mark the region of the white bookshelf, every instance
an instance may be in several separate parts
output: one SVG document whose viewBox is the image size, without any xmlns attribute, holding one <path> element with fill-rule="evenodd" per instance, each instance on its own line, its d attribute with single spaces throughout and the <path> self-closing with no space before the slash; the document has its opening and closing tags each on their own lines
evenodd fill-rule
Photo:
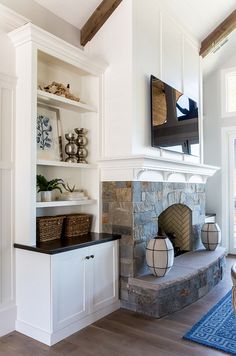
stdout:
<svg viewBox="0 0 236 356">
<path fill-rule="evenodd" d="M 107 67 L 106 63 L 94 61 L 82 51 L 72 46 L 30 23 L 15 31 L 11 32 L 10 37 L 15 47 L 17 68 L 16 73 L 18 79 L 16 94 L 16 141 L 18 149 L 16 153 L 16 193 L 16 227 L 17 235 L 15 241 L 35 246 L 36 240 L 36 216 L 50 215 L 64 214 L 64 207 L 71 207 L 70 213 L 90 213 L 94 218 L 93 231 L 100 231 L 100 204 L 96 204 L 100 198 L 100 175 L 96 163 L 100 158 L 101 145 L 100 130 L 102 119 L 104 72 Z M 72 163 L 50 160 L 37 159 L 36 131 L 38 104 L 59 109 L 60 131 L 63 153 L 67 142 L 64 135 L 78 127 L 88 129 L 88 164 Z M 48 203 L 37 202 L 36 175 L 41 173 L 48 181 L 57 178 L 62 180 L 71 187 L 85 191 L 92 199 L 77 201 L 53 201 Z M 71 93 L 80 98 L 79 102 L 39 90 L 39 86 L 48 85 L 54 81 L 65 85 L 69 84 Z M 22 190 L 22 181 L 26 189 Z M 24 208 L 22 211 L 22 202 L 24 202 Z"/>
<path fill-rule="evenodd" d="M 97 165 L 95 164 L 90 164 L 76 163 L 72 163 L 61 161 L 42 160 L 41 160 L 37 160 L 37 165 L 40 166 L 49 166 L 70 168 L 83 169 L 96 169 L 97 167 Z"/>
<path fill-rule="evenodd" d="M 43 202 L 37 202 L 36 204 L 36 208 L 46 208 L 59 207 L 74 206 L 89 205 L 97 203 L 95 199 L 84 199 L 86 200 L 68 201 L 63 201 L 57 200 L 59 201 Z"/>
<path fill-rule="evenodd" d="M 59 96 L 41 90 L 37 90 L 37 93 L 38 103 L 44 104 L 50 106 L 61 108 L 78 112 L 82 113 L 89 112 L 97 112 L 96 108 L 94 108 L 94 107 L 84 103 L 71 100 L 64 97 Z"/>
</svg>

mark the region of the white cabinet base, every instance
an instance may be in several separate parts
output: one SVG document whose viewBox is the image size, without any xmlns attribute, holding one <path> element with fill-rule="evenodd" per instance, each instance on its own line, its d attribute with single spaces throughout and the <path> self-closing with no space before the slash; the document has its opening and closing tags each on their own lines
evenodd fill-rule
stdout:
<svg viewBox="0 0 236 356">
<path fill-rule="evenodd" d="M 90 246 L 52 255 L 23 249 L 16 249 L 16 293 L 17 313 L 16 330 L 24 334 L 50 346 L 65 338 L 101 318 L 116 310 L 121 306 L 118 297 L 118 241 L 116 240 Z"/>
<path fill-rule="evenodd" d="M 66 327 L 51 334 L 32 325 L 26 323 L 20 320 L 16 320 L 16 331 L 28 336 L 50 346 L 51 346 L 67 337 L 89 325 L 96 321 L 117 310 L 120 308 L 120 301 L 117 301 L 111 305 L 106 307 L 101 310 L 94 313 L 74 323 L 73 323 Z"/>
</svg>

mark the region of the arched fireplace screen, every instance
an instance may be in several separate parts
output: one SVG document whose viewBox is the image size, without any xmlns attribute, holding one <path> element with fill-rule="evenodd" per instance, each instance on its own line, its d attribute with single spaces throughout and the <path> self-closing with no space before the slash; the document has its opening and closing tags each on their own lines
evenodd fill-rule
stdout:
<svg viewBox="0 0 236 356">
<path fill-rule="evenodd" d="M 174 204 L 169 207 L 160 214 L 158 218 L 158 224 L 159 228 L 166 233 L 172 242 L 174 246 L 175 250 L 175 255 L 178 255 L 188 251 L 192 250 L 191 236 L 192 228 L 192 212 L 186 205 L 180 204 Z"/>
</svg>

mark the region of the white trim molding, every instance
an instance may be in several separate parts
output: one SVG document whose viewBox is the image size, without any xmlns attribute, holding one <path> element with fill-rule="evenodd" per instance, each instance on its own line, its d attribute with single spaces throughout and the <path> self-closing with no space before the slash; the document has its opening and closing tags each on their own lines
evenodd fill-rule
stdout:
<svg viewBox="0 0 236 356">
<path fill-rule="evenodd" d="M 23 26 L 9 33 L 9 37 L 10 37 L 13 43 L 16 48 L 22 46 L 27 43 L 30 42 L 34 43 L 37 49 L 61 60 L 69 63 L 74 66 L 78 67 L 87 72 L 94 75 L 99 75 L 103 73 L 107 67 L 107 63 L 98 60 L 94 61 L 91 57 L 86 54 L 80 49 L 72 45 L 50 33 L 36 26 L 31 23 L 28 23 Z"/>
<path fill-rule="evenodd" d="M 221 129 L 222 149 L 221 156 L 222 154 L 222 169 L 221 192 L 221 199 L 222 203 L 221 205 L 222 227 L 222 243 L 227 249 L 230 253 L 236 253 L 236 249 L 234 246 L 234 242 L 233 238 L 234 234 L 234 193 L 234 181 L 235 177 L 232 171 L 234 168 L 234 141 L 236 138 L 236 125 L 231 127 L 225 127 Z"/>
<path fill-rule="evenodd" d="M 228 101 L 229 91 L 228 82 L 229 76 L 235 76 L 236 74 L 236 67 L 232 67 L 230 68 L 229 68 L 221 70 L 221 78 L 220 76 L 221 84 L 221 115 L 223 119 L 226 118 L 231 118 L 236 116 L 236 111 L 229 111 L 228 108 Z"/>
<path fill-rule="evenodd" d="M 176 161 L 165 159 L 161 157 L 145 156 L 138 155 L 138 156 L 104 159 L 99 161 L 99 167 L 101 171 L 101 181 L 162 181 L 173 182 L 196 183 L 206 183 L 208 177 L 213 176 L 219 167 L 212 166 L 182 161 Z"/>
<path fill-rule="evenodd" d="M 0 311 L 0 337 L 5 335 L 15 330 L 15 326 L 17 310 L 16 305 L 12 304 L 14 305 L 9 305 L 1 308 Z"/>
<path fill-rule="evenodd" d="M 12 31 L 25 24 L 29 22 L 29 19 L 25 18 L 9 8 L 1 4 L 0 5 L 0 29 L 4 31 L 8 32 Z"/>
</svg>

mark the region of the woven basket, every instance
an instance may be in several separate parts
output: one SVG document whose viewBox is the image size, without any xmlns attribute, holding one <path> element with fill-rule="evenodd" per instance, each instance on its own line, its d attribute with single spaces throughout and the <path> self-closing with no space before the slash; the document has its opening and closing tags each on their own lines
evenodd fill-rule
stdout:
<svg viewBox="0 0 236 356">
<path fill-rule="evenodd" d="M 88 214 L 73 214 L 69 215 L 66 215 L 65 224 L 65 237 L 68 238 L 74 237 L 76 236 L 88 234 L 90 232 L 92 220 L 92 215 Z"/>
<path fill-rule="evenodd" d="M 37 217 L 37 241 L 43 242 L 58 239 L 60 239 L 62 234 L 63 223 L 65 218 L 65 216 L 46 216 L 42 217 Z"/>
</svg>

